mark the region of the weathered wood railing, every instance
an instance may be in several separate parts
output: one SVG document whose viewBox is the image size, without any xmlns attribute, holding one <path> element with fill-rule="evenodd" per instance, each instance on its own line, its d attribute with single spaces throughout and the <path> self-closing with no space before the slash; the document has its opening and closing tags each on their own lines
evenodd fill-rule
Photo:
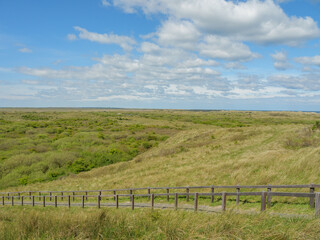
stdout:
<svg viewBox="0 0 320 240">
<path fill-rule="evenodd" d="M 72 200 L 74 200 L 74 196 L 77 194 L 85 195 L 86 200 L 90 194 L 99 195 L 110 192 L 115 196 L 120 192 L 127 192 L 131 195 L 136 192 L 147 191 L 147 194 L 151 194 L 151 192 L 166 190 L 167 201 L 169 201 L 169 196 L 170 191 L 176 191 L 174 192 L 185 190 L 187 202 L 190 199 L 188 194 L 192 190 L 204 191 L 209 190 L 210 193 L 215 193 L 216 188 L 217 190 L 225 189 L 233 189 L 237 191 L 236 199 L 237 205 L 239 202 L 241 194 L 240 189 L 265 189 L 269 193 L 271 193 L 273 189 L 305 189 L 309 190 L 309 193 L 314 193 L 316 188 L 320 188 L 320 185 L 311 183 L 313 184 L 301 185 L 243 185 L 221 186 L 217 185 L 203 186 L 196 186 L 174 187 L 153 187 L 131 188 L 120 189 L 98 190 L 88 190 L 66 191 L 30 191 L 8 192 L 0 192 L 0 197 L 5 195 L 8 199 L 11 196 L 27 196 L 31 199 L 32 196 L 36 196 L 40 199 L 42 195 L 48 196 L 52 198 L 54 195 L 58 195 L 63 199 L 64 195 L 72 195 Z M 310 194 L 309 199 L 309 203 L 310 207 L 314 207 L 315 201 L 314 196 Z M 272 194 L 269 194 L 267 198 L 267 203 L 270 207 Z M 211 199 L 211 203 L 213 203 L 215 194 L 210 194 Z"/>
<path fill-rule="evenodd" d="M 267 201 L 268 197 L 274 196 L 281 197 L 287 196 L 288 197 L 298 197 L 311 198 L 315 199 L 315 216 L 320 218 L 320 193 L 303 193 L 281 192 L 267 192 L 264 191 L 260 192 L 230 192 L 212 193 L 214 192 L 206 193 L 164 193 L 154 194 L 156 193 L 148 194 L 127 194 L 105 195 L 56 195 L 52 196 L 41 195 L 38 202 L 36 202 L 36 196 L 26 196 L 22 195 L 16 196 L 12 195 L 8 197 L 9 196 L 2 196 L 2 206 L 9 205 L 22 205 L 30 205 L 34 206 L 37 205 L 41 205 L 45 207 L 49 205 L 57 207 L 60 206 L 68 206 L 69 208 L 72 206 L 79 206 L 79 205 L 83 208 L 86 206 L 96 206 L 99 208 L 103 205 L 101 202 L 103 198 L 112 198 L 116 203 L 111 205 L 103 204 L 106 206 L 114 206 L 119 209 L 120 205 L 120 198 L 130 198 L 130 205 L 132 209 L 140 206 L 135 204 L 135 198 L 147 198 L 151 201 L 149 207 L 155 208 L 155 197 L 174 196 L 174 208 L 178 210 L 178 200 L 179 196 L 183 196 L 189 199 L 189 195 L 194 197 L 194 211 L 198 211 L 199 201 L 199 196 L 207 196 L 212 197 L 217 196 L 221 196 L 222 200 L 221 210 L 226 212 L 227 200 L 227 196 L 261 196 L 261 206 L 260 210 L 265 211 L 267 207 Z M 89 198 L 94 198 L 98 201 L 95 203 L 90 202 L 86 204 L 86 200 Z M 80 202 L 72 204 L 71 199 L 80 198 Z M 63 198 L 67 198 L 67 203 L 62 202 L 58 203 L 59 198 L 63 200 Z M 25 198 L 29 198 L 32 200 L 28 202 L 25 199 Z M 49 202 L 46 201 L 49 197 Z M 9 202 L 4 200 L 9 199 Z M 20 201 L 15 201 L 16 198 Z M 122 206 L 128 206 L 127 204 Z"/>
<path fill-rule="evenodd" d="M 309 184 L 307 185 L 244 185 L 222 186 L 210 185 L 212 186 L 197 186 L 175 187 L 154 187 L 134 188 L 99 190 L 88 190 L 66 191 L 30 191 L 8 192 L 0 192 L 0 198 L 2 197 L 3 206 L 5 205 L 5 201 L 10 199 L 14 205 L 14 199 L 21 199 L 21 204 L 23 205 L 26 198 L 32 201 L 34 206 L 36 198 L 43 201 L 42 205 L 46 205 L 46 199 L 50 201 L 67 198 L 71 207 L 71 200 L 75 202 L 75 198 L 81 197 L 83 201 L 93 197 L 106 197 L 111 198 L 115 201 L 119 201 L 119 197 L 130 197 L 130 202 L 134 201 L 134 196 L 147 197 L 153 201 L 152 197 L 166 197 L 168 202 L 171 195 L 175 197 L 175 205 L 178 196 L 185 196 L 187 202 L 190 196 L 194 196 L 194 198 L 198 198 L 199 196 L 211 198 L 211 203 L 213 203 L 215 196 L 222 196 L 222 209 L 225 209 L 226 200 L 226 196 L 236 196 L 236 204 L 238 205 L 240 200 L 240 196 L 255 196 L 263 194 L 266 194 L 265 205 L 269 207 L 271 206 L 271 197 L 275 196 L 282 197 L 302 197 L 309 198 L 309 203 L 310 207 L 314 207 L 320 200 L 316 198 L 315 189 L 320 187 L 318 184 Z M 308 193 L 286 192 L 272 192 L 271 189 L 306 189 L 310 191 Z M 240 189 L 263 189 L 268 190 L 265 192 L 241 192 Z M 228 190 L 233 189 L 237 192 L 217 192 L 216 189 L 220 190 L 226 189 Z M 137 194 L 137 192 L 141 192 L 146 190 L 148 194 Z M 165 193 L 154 193 L 157 191 L 162 191 L 165 190 Z M 199 191 L 190 194 L 190 190 L 194 191 L 197 190 Z M 127 192 L 130 194 L 118 194 L 123 192 Z M 113 193 L 108 195 L 102 195 L 106 193 Z M 320 211 L 316 209 L 316 213 Z M 186 191 L 184 192 L 177 192 L 179 191 Z"/>
</svg>

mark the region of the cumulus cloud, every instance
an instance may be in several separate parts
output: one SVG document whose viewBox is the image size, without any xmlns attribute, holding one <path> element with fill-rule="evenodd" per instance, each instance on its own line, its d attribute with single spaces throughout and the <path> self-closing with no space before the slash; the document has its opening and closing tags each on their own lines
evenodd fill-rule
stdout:
<svg viewBox="0 0 320 240">
<path fill-rule="evenodd" d="M 238 70 L 243 69 L 247 69 L 244 65 L 239 62 L 229 62 L 225 64 L 224 63 L 224 67 L 227 69 L 240 69 Z"/>
<path fill-rule="evenodd" d="M 88 40 L 93 42 L 97 42 L 103 44 L 116 44 L 121 46 L 124 50 L 128 51 L 132 50 L 132 46 L 136 43 L 134 39 L 130 37 L 126 36 L 120 36 L 112 33 L 110 34 L 101 34 L 93 32 L 90 32 L 83 28 L 77 26 L 73 28 L 81 33 L 79 33 L 79 38 L 82 39 Z"/>
<path fill-rule="evenodd" d="M 122 54 L 106 55 L 92 60 L 96 61 L 90 66 L 49 67 L 41 68 L 20 67 L 17 71 L 35 78 L 22 83 L 31 86 L 33 82 L 54 81 L 58 87 L 38 90 L 39 95 L 55 98 L 62 96 L 72 99 L 82 99 L 89 102 L 128 101 L 145 101 L 149 100 L 209 98 L 240 99 L 251 99 L 300 96 L 320 91 L 319 74 L 314 71 L 304 75 L 277 74 L 265 77 L 253 74 L 237 75 L 231 70 L 222 75 L 224 69 L 245 69 L 244 63 L 260 57 L 259 53 L 253 52 L 250 48 L 252 42 L 259 44 L 277 44 L 298 45 L 309 39 L 319 36 L 319 30 L 316 22 L 308 17 L 290 17 L 285 14 L 278 4 L 270 0 L 261 1 L 257 0 L 242 1 L 210 0 L 197 1 L 193 0 L 115 0 L 111 1 L 101 0 L 102 5 L 107 6 L 113 5 L 122 8 L 125 12 L 134 13 L 141 10 L 146 14 L 162 13 L 166 16 L 155 31 L 141 37 L 142 42 L 137 43 L 134 38 L 127 36 L 122 36 L 111 33 L 96 33 L 77 26 L 73 28 L 79 33 L 66 35 L 69 40 L 83 39 L 103 44 L 117 44 L 126 51 L 137 50 L 138 54 Z M 283 70 L 291 68 L 286 51 L 281 51 L 271 54 L 276 69 Z M 315 66 L 320 66 L 320 56 L 295 58 L 294 61 L 302 64 L 306 67 Z"/>
<path fill-rule="evenodd" d="M 188 49 L 194 49 L 197 42 L 201 34 L 200 33 L 192 23 L 188 21 L 178 21 L 170 20 L 163 23 L 163 24 L 157 33 L 158 38 L 158 42 L 163 45 L 168 46 L 182 47 Z"/>
<path fill-rule="evenodd" d="M 284 87 L 288 89 L 302 90 L 307 91 L 320 91 L 320 80 L 319 82 L 320 77 L 320 73 L 309 73 L 307 74 L 298 75 L 290 74 L 278 74 L 270 76 L 268 79 L 272 84 L 277 85 Z"/>
<path fill-rule="evenodd" d="M 307 40 L 315 38 L 319 36 L 320 32 L 316 22 L 310 17 L 290 17 L 284 13 L 280 6 L 271 0 L 261 1 L 257 0 L 241 1 L 236 1 L 217 0 L 213 1 L 179 0 L 172 1 L 168 0 L 113 0 L 114 6 L 120 7 L 126 12 L 134 13 L 138 8 L 147 14 L 158 13 L 162 13 L 180 20 L 183 19 L 193 22 L 199 30 L 208 34 L 225 36 L 229 36 L 240 41 L 250 41 L 262 44 L 278 44 L 297 45 Z"/>
<path fill-rule="evenodd" d="M 240 42 L 232 41 L 230 38 L 211 35 L 210 35 L 206 37 L 205 36 L 204 43 L 199 44 L 199 50 L 200 54 L 213 58 L 223 59 L 228 60 L 251 60 L 251 59 L 259 57 L 259 54 L 253 53 L 250 51 L 249 47 L 244 44 Z"/>
<path fill-rule="evenodd" d="M 315 55 L 317 56 L 307 57 L 298 57 L 293 59 L 298 63 L 305 65 L 309 65 L 318 66 L 320 67 L 320 55 Z"/>
<path fill-rule="evenodd" d="M 289 62 L 287 58 L 287 53 L 283 51 L 279 51 L 281 52 L 276 52 L 273 54 L 271 54 L 272 59 L 273 57 L 274 63 L 274 67 L 278 70 L 285 70 L 292 67 L 292 66 Z"/>
</svg>

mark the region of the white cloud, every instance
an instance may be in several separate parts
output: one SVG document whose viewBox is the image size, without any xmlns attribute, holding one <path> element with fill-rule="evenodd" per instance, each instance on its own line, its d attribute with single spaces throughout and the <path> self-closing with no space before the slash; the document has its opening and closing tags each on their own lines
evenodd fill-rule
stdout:
<svg viewBox="0 0 320 240">
<path fill-rule="evenodd" d="M 287 53 L 283 51 L 279 52 L 275 52 L 274 54 L 271 54 L 272 58 L 277 61 L 287 61 Z"/>
<path fill-rule="evenodd" d="M 170 19 L 162 24 L 162 25 L 158 30 L 156 34 L 159 45 L 167 47 L 180 48 L 189 51 L 194 51 L 199 52 L 203 56 L 220 59 L 229 60 L 237 60 L 246 61 L 250 60 L 259 56 L 259 55 L 250 51 L 249 47 L 242 43 L 237 41 L 231 40 L 231 38 L 214 35 L 204 35 L 199 32 L 194 25 L 194 24 L 189 21 L 179 21 Z"/>
<path fill-rule="evenodd" d="M 156 99 L 151 97 L 150 98 L 140 97 L 141 96 L 127 95 L 109 95 L 111 96 L 100 97 L 89 99 L 84 99 L 81 101 L 101 101 L 118 100 L 131 100 L 129 101 L 136 100 L 140 101 L 143 100 L 149 100 L 154 99 L 152 100 Z"/>
<path fill-rule="evenodd" d="M 193 0 L 114 0 L 113 4 L 127 12 L 133 13 L 136 9 L 140 9 L 147 14 L 160 13 L 166 14 L 176 19 L 183 19 L 193 22 L 197 28 L 203 33 L 224 36 L 229 36 L 239 41 L 251 41 L 262 44 L 280 44 L 297 45 L 309 39 L 317 38 L 320 34 L 320 31 L 315 21 L 309 17 L 290 17 L 286 15 L 279 5 L 270 0 L 261 1 L 259 0 L 238 1 L 214 0 L 216 1 L 206 0 L 201 1 Z"/>
<path fill-rule="evenodd" d="M 309 57 L 300 57 L 294 58 L 295 61 L 304 65 L 312 65 L 319 66 L 320 68 L 320 55 L 315 55 L 317 56 Z"/>
<path fill-rule="evenodd" d="M 19 49 L 19 52 L 24 53 L 32 53 L 32 50 L 29 48 L 24 47 L 24 48 Z"/>
<path fill-rule="evenodd" d="M 0 67 L 0 72 L 11 72 L 12 70 L 13 69 Z"/>
<path fill-rule="evenodd" d="M 309 73 L 307 74 L 298 75 L 292 74 L 279 74 L 273 75 L 268 78 L 269 82 L 274 85 L 278 85 L 285 88 L 290 89 L 309 91 L 320 91 L 320 80 L 319 82 L 320 77 L 320 73 Z"/>
<path fill-rule="evenodd" d="M 74 34 L 68 34 L 67 37 L 68 40 L 72 41 L 77 40 L 77 36 Z"/>
<path fill-rule="evenodd" d="M 224 63 L 224 67 L 227 69 L 240 69 L 238 70 L 242 69 L 246 69 L 246 67 L 239 62 L 229 62 L 225 64 Z"/>
<path fill-rule="evenodd" d="M 174 84 L 170 84 L 169 86 L 164 87 L 164 90 L 165 94 L 170 95 L 182 95 L 184 96 L 189 95 L 188 92 L 183 89 L 180 88 L 182 87 Z"/>
<path fill-rule="evenodd" d="M 289 62 L 287 58 L 287 53 L 283 51 L 279 51 L 281 52 L 276 52 L 273 54 L 271 54 L 272 59 L 273 57 L 274 63 L 274 67 L 278 70 L 285 70 L 292 67 L 292 66 Z"/>
<path fill-rule="evenodd" d="M 228 60 L 251 60 L 251 59 L 259 57 L 259 55 L 250 51 L 249 47 L 242 43 L 234 41 L 227 37 L 223 37 L 211 35 L 206 37 L 205 38 L 204 43 L 199 44 L 199 50 L 200 54 L 213 58 L 223 59 Z"/>
<path fill-rule="evenodd" d="M 235 88 L 229 92 L 228 96 L 226 97 L 233 99 L 258 99 L 271 98 L 282 97 L 280 98 L 287 97 L 292 97 L 284 92 L 285 88 L 277 87 L 265 87 L 262 89 L 257 90 L 245 89 Z"/>
<path fill-rule="evenodd" d="M 105 7 L 111 6 L 111 3 L 106 0 L 102 0 L 101 2 L 103 6 L 107 6 Z"/>
<path fill-rule="evenodd" d="M 195 94 L 200 95 L 215 96 L 215 97 L 219 96 L 223 96 L 223 92 L 221 91 L 219 91 L 210 89 L 209 90 L 207 86 L 192 86 L 192 89 Z"/>
<path fill-rule="evenodd" d="M 188 49 L 194 49 L 197 42 L 200 36 L 200 33 L 191 22 L 187 21 L 178 21 L 170 20 L 165 22 L 164 22 L 161 27 L 157 33 L 158 38 L 158 42 L 162 45 L 167 46 L 182 47 Z"/>
<path fill-rule="evenodd" d="M 126 36 L 120 36 L 112 33 L 110 34 L 101 34 L 87 31 L 86 29 L 77 26 L 73 28 L 80 32 L 79 37 L 80 39 L 84 39 L 103 44 L 116 44 L 121 46 L 124 50 L 128 51 L 132 50 L 132 46 L 136 43 L 134 39 L 130 37 Z"/>
</svg>

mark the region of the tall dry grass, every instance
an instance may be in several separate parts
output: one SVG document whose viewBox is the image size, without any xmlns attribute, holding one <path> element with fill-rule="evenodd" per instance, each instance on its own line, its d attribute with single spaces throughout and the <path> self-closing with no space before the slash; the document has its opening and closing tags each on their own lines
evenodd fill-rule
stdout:
<svg viewBox="0 0 320 240">
<path fill-rule="evenodd" d="M 133 211 L 125 209 L 116 210 L 112 209 L 101 210 L 95 209 L 86 209 L 79 211 L 69 210 L 61 208 L 57 209 L 40 209 L 10 208 L 0 210 L 0 238 L 8 240 L 25 239 L 319 239 L 320 229 L 320 219 L 302 219 L 274 217 L 263 214 L 257 215 L 242 215 L 228 212 L 224 214 L 218 214 L 198 213 L 179 211 L 155 210 L 137 210 Z"/>
</svg>

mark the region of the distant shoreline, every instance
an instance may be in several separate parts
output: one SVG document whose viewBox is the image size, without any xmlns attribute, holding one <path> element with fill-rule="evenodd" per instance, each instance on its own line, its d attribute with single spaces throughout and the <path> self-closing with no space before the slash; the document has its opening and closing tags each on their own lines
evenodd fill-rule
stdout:
<svg viewBox="0 0 320 240">
<path fill-rule="evenodd" d="M 164 111 L 196 111 L 203 112 L 224 111 L 236 111 L 243 112 L 247 111 L 254 112 L 293 112 L 320 113 L 320 109 L 319 111 L 314 110 L 316 111 L 309 110 L 311 111 L 297 110 L 261 110 L 241 109 L 242 110 L 236 109 L 177 109 L 155 108 L 127 108 L 105 107 L 0 107 L 0 110 L 10 110 L 8 109 L 17 110 L 69 110 L 131 110 L 135 111 L 137 110 L 142 111 L 146 110 L 147 111 L 157 111 L 155 110 Z"/>
</svg>

